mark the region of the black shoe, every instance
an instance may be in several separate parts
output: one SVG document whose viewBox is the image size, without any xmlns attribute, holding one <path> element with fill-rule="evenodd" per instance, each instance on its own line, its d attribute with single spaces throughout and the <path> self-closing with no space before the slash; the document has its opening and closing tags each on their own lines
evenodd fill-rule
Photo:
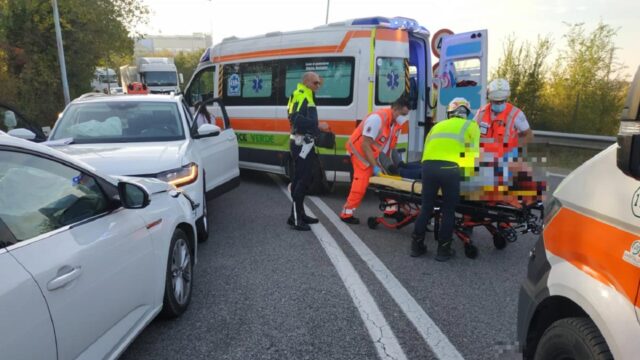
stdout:
<svg viewBox="0 0 640 360">
<path fill-rule="evenodd" d="M 292 229 L 300 231 L 310 231 L 311 229 L 311 227 L 307 224 L 303 222 L 299 222 L 299 224 L 290 226 Z"/>
<path fill-rule="evenodd" d="M 435 258 L 436 261 L 443 262 L 447 261 L 452 257 L 455 255 L 455 251 L 451 248 L 451 241 L 447 241 L 449 242 L 441 243 L 439 244 L 437 250 L 437 254 Z"/>
<path fill-rule="evenodd" d="M 306 224 L 314 224 L 319 223 L 319 220 L 316 218 L 311 217 L 303 214 L 302 219 Z"/>
<path fill-rule="evenodd" d="M 355 225 L 359 224 L 360 222 L 358 218 L 351 216 L 346 218 L 340 217 L 340 218 L 342 221 L 348 224 Z"/>
<path fill-rule="evenodd" d="M 291 226 L 294 226 L 295 225 L 295 221 L 293 217 L 294 216 L 290 216 L 287 221 L 287 224 Z"/>
<path fill-rule="evenodd" d="M 414 234 L 412 234 L 412 238 L 411 251 L 410 256 L 413 257 L 418 257 L 423 255 L 427 252 L 427 248 L 424 242 L 424 238 L 425 238 L 424 234 L 420 235 Z"/>
</svg>

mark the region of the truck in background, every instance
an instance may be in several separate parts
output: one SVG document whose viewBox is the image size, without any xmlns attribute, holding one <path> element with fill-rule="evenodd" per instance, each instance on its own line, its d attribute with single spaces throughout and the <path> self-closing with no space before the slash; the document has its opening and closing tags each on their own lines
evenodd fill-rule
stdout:
<svg viewBox="0 0 640 360">
<path fill-rule="evenodd" d="M 116 89 L 119 88 L 116 73 L 113 69 L 104 67 L 96 67 L 93 78 L 91 82 L 92 91 L 106 93 L 110 93 L 112 89 Z"/>
<path fill-rule="evenodd" d="M 150 93 L 163 94 L 168 94 L 172 92 L 177 93 L 180 91 L 178 80 L 183 84 L 183 79 L 182 74 L 178 74 L 173 58 L 161 57 L 141 57 L 136 59 L 136 65 L 127 65 L 120 67 L 121 81 L 124 93 L 128 93 L 128 85 L 134 82 L 139 82 L 147 86 Z"/>
</svg>

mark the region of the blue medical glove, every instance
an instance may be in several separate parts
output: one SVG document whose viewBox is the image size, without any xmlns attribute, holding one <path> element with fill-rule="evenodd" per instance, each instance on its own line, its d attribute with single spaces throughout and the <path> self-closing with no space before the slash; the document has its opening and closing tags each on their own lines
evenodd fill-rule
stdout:
<svg viewBox="0 0 640 360">
<path fill-rule="evenodd" d="M 382 171 L 380 167 L 376 165 L 376 166 L 373 167 L 373 172 L 374 176 L 377 176 L 381 174 L 382 172 Z"/>
</svg>

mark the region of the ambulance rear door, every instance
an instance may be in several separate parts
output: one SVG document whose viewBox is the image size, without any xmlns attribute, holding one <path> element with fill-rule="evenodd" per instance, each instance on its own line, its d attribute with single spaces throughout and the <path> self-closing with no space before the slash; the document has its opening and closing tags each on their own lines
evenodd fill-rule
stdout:
<svg viewBox="0 0 640 360">
<path fill-rule="evenodd" d="M 447 36 L 443 38 L 442 42 L 439 71 L 438 69 L 439 94 L 435 120 L 439 121 L 446 118 L 446 108 L 450 101 L 457 97 L 463 97 L 471 103 L 472 111 L 471 118 L 478 109 L 486 103 L 487 69 L 488 56 L 487 47 L 487 30 L 480 30 Z"/>
</svg>

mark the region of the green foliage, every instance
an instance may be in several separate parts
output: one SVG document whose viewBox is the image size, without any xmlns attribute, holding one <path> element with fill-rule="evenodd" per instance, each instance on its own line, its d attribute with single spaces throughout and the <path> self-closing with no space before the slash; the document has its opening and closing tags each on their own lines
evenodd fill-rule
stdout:
<svg viewBox="0 0 640 360">
<path fill-rule="evenodd" d="M 175 56 L 175 63 L 178 70 L 178 73 L 182 73 L 184 78 L 185 83 L 181 88 L 187 85 L 188 82 L 191 78 L 195 70 L 204 51 L 204 49 L 197 50 L 188 52 L 181 52 Z"/>
<path fill-rule="evenodd" d="M 548 37 L 539 38 L 534 45 L 526 42 L 518 46 L 514 37 L 509 37 L 505 43 L 503 55 L 498 66 L 492 74 L 493 77 L 503 77 L 509 80 L 512 90 L 511 101 L 524 111 L 534 129 L 587 134 L 614 135 L 618 127 L 618 117 L 622 108 L 628 84 L 620 73 L 625 68 L 616 61 L 616 49 L 614 41 L 616 30 L 605 24 L 600 23 L 590 32 L 586 31 L 584 24 L 568 25 L 568 32 L 563 37 L 566 42 L 565 47 L 559 50 L 557 58 L 551 67 L 546 64 L 552 48 L 552 40 Z"/>
<path fill-rule="evenodd" d="M 10 102 L 43 125 L 51 125 L 60 111 L 64 108 L 60 71 L 58 59 L 52 5 L 50 1 L 27 0 L 0 0 L 0 13 L 0 79 L 10 85 L 0 93 L 0 101 Z M 133 41 L 129 36 L 130 27 L 136 23 L 136 19 L 145 19 L 148 13 L 140 0 L 59 0 L 58 5 L 70 94 L 74 98 L 90 90 L 90 83 L 96 66 L 116 63 L 117 59 L 131 57 L 133 52 Z"/>
</svg>

